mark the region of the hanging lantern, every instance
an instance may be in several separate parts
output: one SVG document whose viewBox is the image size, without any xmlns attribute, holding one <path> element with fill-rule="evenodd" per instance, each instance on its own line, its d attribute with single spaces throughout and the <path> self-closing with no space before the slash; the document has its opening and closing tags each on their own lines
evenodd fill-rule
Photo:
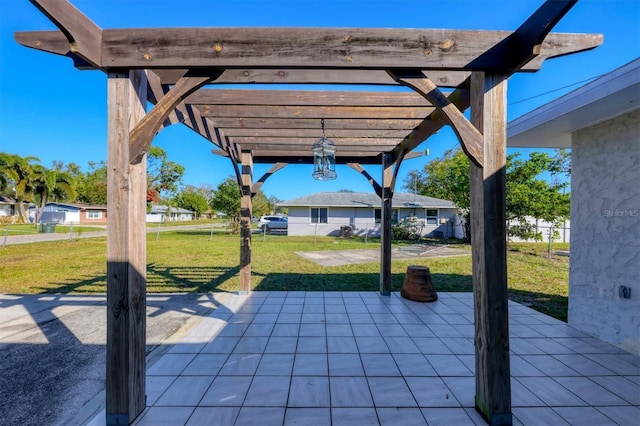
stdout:
<svg viewBox="0 0 640 426">
<path fill-rule="evenodd" d="M 313 178 L 317 180 L 332 180 L 337 178 L 337 174 L 335 171 L 335 144 L 328 138 L 323 137 L 315 142 L 312 149 L 314 154 L 314 165 Z"/>
<path fill-rule="evenodd" d="M 332 141 L 324 136 L 324 119 L 321 122 L 323 133 L 323 137 L 315 142 L 312 148 L 314 155 L 314 168 L 312 176 L 317 180 L 332 180 L 337 178 L 337 174 L 335 171 L 335 166 L 336 162 L 335 155 L 336 150 L 335 145 Z"/>
</svg>

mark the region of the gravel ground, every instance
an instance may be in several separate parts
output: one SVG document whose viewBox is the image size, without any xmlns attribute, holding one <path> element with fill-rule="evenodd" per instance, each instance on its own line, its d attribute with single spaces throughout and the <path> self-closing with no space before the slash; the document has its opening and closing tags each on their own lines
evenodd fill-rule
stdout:
<svg viewBox="0 0 640 426">
<path fill-rule="evenodd" d="M 98 397 L 105 387 L 106 333 L 106 310 L 104 302 L 81 303 L 82 296 L 75 296 L 72 304 L 63 300 L 39 303 L 43 295 L 21 296 L 16 300 L 10 300 L 0 297 L 0 401 L 0 425 L 68 425 L 77 423 L 79 412 L 91 413 L 92 406 L 104 402 Z M 175 333 L 191 318 L 197 318 L 210 312 L 205 303 L 197 302 L 199 295 L 189 294 L 185 295 L 149 295 L 147 306 L 147 353 L 161 351 L 160 343 Z M 19 317 L 7 315 L 18 311 L 27 313 Z"/>
</svg>

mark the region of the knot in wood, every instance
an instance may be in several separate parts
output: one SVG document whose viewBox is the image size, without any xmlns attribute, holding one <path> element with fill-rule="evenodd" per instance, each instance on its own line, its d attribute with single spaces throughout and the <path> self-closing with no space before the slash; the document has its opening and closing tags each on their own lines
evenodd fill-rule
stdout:
<svg viewBox="0 0 640 426">
<path fill-rule="evenodd" d="M 284 71 L 281 70 L 277 72 L 278 77 L 286 77 L 287 73 Z"/>
<path fill-rule="evenodd" d="M 441 83 L 446 84 L 448 82 L 448 78 L 445 76 L 440 76 L 438 79 Z"/>
<path fill-rule="evenodd" d="M 352 35 L 345 35 L 343 38 L 342 42 L 345 43 L 349 43 L 352 37 L 350 36 Z"/>
<path fill-rule="evenodd" d="M 434 53 L 433 52 L 430 48 L 426 48 L 424 51 L 424 53 L 426 56 L 430 56 Z"/>
<path fill-rule="evenodd" d="M 346 56 L 346 60 L 349 62 L 353 62 L 353 59 L 351 55 L 350 54 Z"/>
<path fill-rule="evenodd" d="M 451 39 L 445 39 L 445 40 L 441 42 L 439 48 L 443 51 L 447 51 L 451 50 L 454 46 L 455 45 L 455 41 Z"/>
<path fill-rule="evenodd" d="M 148 52 L 144 52 L 143 54 L 143 58 L 148 61 L 151 60 L 152 57 L 150 53 Z"/>
<path fill-rule="evenodd" d="M 247 70 L 243 71 L 242 75 L 245 77 L 249 77 L 251 74 L 251 72 Z"/>
<path fill-rule="evenodd" d="M 213 47 L 214 52 L 219 53 L 221 53 L 223 50 L 223 46 L 220 44 L 215 44 Z"/>
</svg>

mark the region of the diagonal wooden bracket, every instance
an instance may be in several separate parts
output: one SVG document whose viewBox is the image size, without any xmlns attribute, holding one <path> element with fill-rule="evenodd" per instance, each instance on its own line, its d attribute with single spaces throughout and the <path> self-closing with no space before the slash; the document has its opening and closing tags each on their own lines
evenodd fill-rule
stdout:
<svg viewBox="0 0 640 426">
<path fill-rule="evenodd" d="M 456 134 L 466 155 L 479 167 L 483 167 L 483 135 L 473 124 L 469 122 L 462 112 L 444 95 L 432 81 L 420 71 L 401 73 L 390 71 L 390 75 L 399 82 L 413 89 L 424 97 L 436 107 L 439 114 L 433 114 L 430 116 L 431 120 L 440 120 L 445 122 L 450 125 Z"/>
<path fill-rule="evenodd" d="M 102 29 L 94 23 L 70 3 L 68 1 L 54 0 L 29 0 L 57 26 L 66 38 L 69 44 L 69 51 L 99 68 L 101 67 L 102 44 Z"/>
<path fill-rule="evenodd" d="M 130 161 L 132 165 L 140 162 L 144 154 L 151 144 L 153 138 L 160 129 L 165 121 L 180 103 L 189 95 L 204 85 L 216 79 L 223 72 L 221 71 L 213 75 L 202 77 L 195 77 L 185 76 L 179 79 L 173 88 L 162 97 L 155 106 L 134 129 L 130 132 Z"/>
<path fill-rule="evenodd" d="M 254 197 L 260 190 L 265 181 L 272 175 L 278 171 L 282 169 L 288 165 L 288 163 L 282 162 L 278 162 L 273 165 L 261 178 L 252 185 L 251 196 Z"/>
<path fill-rule="evenodd" d="M 376 194 L 380 197 L 382 197 L 382 188 L 380 184 L 358 163 L 346 163 L 347 166 L 358 172 L 366 178 L 372 186 Z"/>
</svg>

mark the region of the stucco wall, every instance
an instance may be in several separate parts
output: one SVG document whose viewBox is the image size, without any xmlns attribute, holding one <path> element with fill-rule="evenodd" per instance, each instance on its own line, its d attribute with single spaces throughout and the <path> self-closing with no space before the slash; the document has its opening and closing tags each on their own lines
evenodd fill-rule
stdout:
<svg viewBox="0 0 640 426">
<path fill-rule="evenodd" d="M 640 109 L 628 114 L 573 133 L 572 137 L 571 224 L 569 299 L 569 323 L 604 340 L 636 353 L 640 352 L 640 123 Z M 625 299 L 618 295 L 620 286 L 631 287 L 631 299 Z"/>
</svg>

